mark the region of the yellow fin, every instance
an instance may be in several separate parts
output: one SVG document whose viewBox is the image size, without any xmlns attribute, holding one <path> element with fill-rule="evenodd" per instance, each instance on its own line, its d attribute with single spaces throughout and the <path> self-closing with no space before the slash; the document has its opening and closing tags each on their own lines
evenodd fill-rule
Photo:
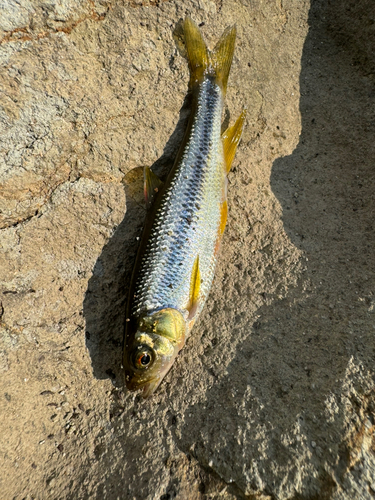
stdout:
<svg viewBox="0 0 375 500">
<path fill-rule="evenodd" d="M 176 47 L 182 57 L 186 59 L 188 58 L 187 55 L 186 44 L 185 40 L 184 25 L 185 21 L 181 18 L 176 25 L 172 35 L 176 45 Z"/>
<path fill-rule="evenodd" d="M 208 71 L 209 61 L 209 53 L 200 31 L 198 27 L 190 17 L 186 17 L 184 24 L 184 35 L 187 58 L 190 72 L 190 82 L 189 86 L 193 87 L 195 83 L 199 83 Z"/>
<path fill-rule="evenodd" d="M 235 43 L 236 33 L 236 27 L 226 29 L 212 52 L 208 50 L 201 33 L 198 27 L 190 17 L 186 17 L 183 27 L 186 55 L 189 64 L 190 76 L 190 81 L 189 85 L 191 89 L 196 83 L 200 83 L 203 79 L 205 75 L 210 75 L 221 87 L 225 95 L 228 77 L 232 61 Z M 178 44 L 182 45 L 180 39 Z M 183 53 L 180 47 L 180 52 Z"/>
<path fill-rule="evenodd" d="M 220 223 L 219 231 L 220 237 L 224 232 L 227 220 L 228 208 L 227 201 L 225 200 L 221 205 Z"/>
<path fill-rule="evenodd" d="M 233 126 L 228 128 L 222 135 L 222 139 L 224 152 L 224 156 L 226 163 L 227 172 L 229 172 L 236 152 L 236 150 L 242 134 L 244 123 L 246 115 L 246 109 L 244 109 Z"/>
<path fill-rule="evenodd" d="M 151 208 L 150 207 L 156 194 L 159 190 L 162 184 L 162 182 L 154 172 L 148 167 L 144 167 L 144 194 L 147 208 Z"/>
<path fill-rule="evenodd" d="M 189 304 L 187 309 L 189 310 L 189 320 L 195 315 L 198 305 L 198 301 L 200 289 L 201 281 L 199 266 L 199 256 L 197 256 L 194 262 L 191 276 L 190 287 L 190 291 Z"/>
<path fill-rule="evenodd" d="M 225 96 L 227 87 L 227 83 L 233 57 L 236 35 L 236 27 L 234 26 L 225 30 L 215 47 L 211 55 L 212 60 L 212 64 L 214 68 L 215 78 L 217 82 L 222 88 Z"/>
</svg>

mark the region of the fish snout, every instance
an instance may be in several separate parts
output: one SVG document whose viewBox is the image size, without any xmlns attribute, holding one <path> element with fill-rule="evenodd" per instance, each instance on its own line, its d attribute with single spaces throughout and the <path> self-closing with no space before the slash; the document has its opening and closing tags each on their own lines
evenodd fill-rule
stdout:
<svg viewBox="0 0 375 500">
<path fill-rule="evenodd" d="M 142 397 L 147 397 L 152 394 L 160 382 L 159 378 L 155 377 L 146 379 L 144 377 L 140 377 L 137 373 L 135 373 L 130 370 L 125 370 L 125 382 L 126 386 L 129 391 L 136 391 L 142 389 L 144 393 Z"/>
</svg>

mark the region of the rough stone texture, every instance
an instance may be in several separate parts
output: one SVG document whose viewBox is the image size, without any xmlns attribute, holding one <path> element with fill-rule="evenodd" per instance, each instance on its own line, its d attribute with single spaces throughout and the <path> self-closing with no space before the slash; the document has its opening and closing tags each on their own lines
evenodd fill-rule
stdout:
<svg viewBox="0 0 375 500">
<path fill-rule="evenodd" d="M 138 1 L 4 0 L 0 6 L 0 126 L 1 296 L 0 405 L 1 467 L 0 498 L 8 499 L 269 499 L 369 499 L 375 497 L 375 398 L 374 394 L 375 320 L 374 244 L 375 16 L 372 0 L 302 0 Z M 189 72 L 173 41 L 173 28 L 188 13 L 198 22 L 211 46 L 227 25 L 237 23 L 238 41 L 229 84 L 224 122 L 233 121 L 245 104 L 249 110 L 247 124 L 229 181 L 229 217 L 214 285 L 206 307 L 185 348 L 155 396 L 146 401 L 121 389 L 121 344 L 127 288 L 145 212 L 142 197 L 142 166 L 149 165 L 164 176 L 174 159 L 189 112 L 189 101 L 185 97 Z"/>
</svg>

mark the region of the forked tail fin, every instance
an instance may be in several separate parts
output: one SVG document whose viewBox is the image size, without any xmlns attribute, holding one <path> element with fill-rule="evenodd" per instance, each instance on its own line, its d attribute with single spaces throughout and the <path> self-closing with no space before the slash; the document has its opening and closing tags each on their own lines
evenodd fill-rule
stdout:
<svg viewBox="0 0 375 500">
<path fill-rule="evenodd" d="M 212 52 L 207 48 L 200 31 L 198 27 L 190 17 L 186 17 L 183 25 L 186 53 L 188 61 L 190 73 L 190 81 L 189 85 L 191 88 L 198 84 L 207 76 L 212 76 L 222 89 L 224 94 L 226 93 L 227 83 L 232 61 L 235 44 L 236 30 L 234 26 L 225 30 Z"/>
</svg>

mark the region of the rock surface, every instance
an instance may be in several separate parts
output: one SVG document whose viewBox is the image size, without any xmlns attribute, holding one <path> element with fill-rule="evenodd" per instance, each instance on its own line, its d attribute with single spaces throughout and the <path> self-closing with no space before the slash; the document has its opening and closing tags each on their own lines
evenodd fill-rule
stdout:
<svg viewBox="0 0 375 500">
<path fill-rule="evenodd" d="M 375 321 L 374 241 L 375 19 L 371 0 L 274 0 L 105 1 L 99 0 L 3 0 L 0 9 L 0 199 L 1 339 L 0 362 L 1 459 L 0 498 L 7 499 L 270 499 L 369 499 L 375 497 L 375 399 L 374 395 Z M 147 400 L 123 391 L 121 376 L 121 347 L 126 295 L 145 210 L 142 199 L 142 167 L 149 164 L 162 176 L 168 171 L 178 148 L 190 109 L 185 94 L 189 72 L 173 41 L 173 28 L 188 14 L 201 24 L 205 38 L 212 47 L 226 26 L 237 23 L 238 41 L 229 83 L 224 121 L 233 121 L 244 105 L 248 108 L 247 124 L 229 180 L 229 217 L 214 285 L 205 309 L 186 346 L 155 396 Z"/>
</svg>

